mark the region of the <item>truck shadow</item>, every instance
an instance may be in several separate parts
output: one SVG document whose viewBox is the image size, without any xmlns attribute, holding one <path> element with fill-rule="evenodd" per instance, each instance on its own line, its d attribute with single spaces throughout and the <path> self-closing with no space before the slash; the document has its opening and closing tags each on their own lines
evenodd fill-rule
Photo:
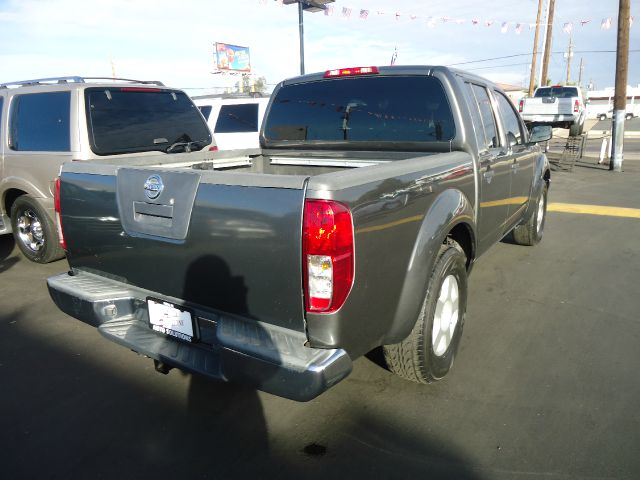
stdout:
<svg viewBox="0 0 640 480">
<path fill-rule="evenodd" d="M 342 394 L 333 392 L 303 404 L 261 394 L 252 388 L 219 382 L 174 371 L 165 377 L 153 372 L 149 361 L 101 340 L 93 329 L 65 316 L 43 319 L 49 330 L 37 326 L 31 309 L 19 309 L 14 312 L 0 312 L 2 380 L 4 394 L 0 396 L 0 407 L 5 414 L 0 421 L 3 432 L 0 444 L 3 454 L 3 470 L 7 478 L 42 478 L 43 467 L 54 478 L 78 479 L 93 478 L 151 479 L 170 478 L 238 479 L 253 478 L 286 478 L 325 479 L 330 475 L 340 478 L 449 478 L 476 480 L 481 479 L 454 447 L 424 434 L 428 417 L 417 419 L 414 428 L 408 429 L 382 410 L 376 415 L 370 410 L 375 397 L 358 398 L 353 394 L 360 388 L 356 381 Z M 46 359 L 46 368 L 42 368 L 42 359 Z"/>
</svg>

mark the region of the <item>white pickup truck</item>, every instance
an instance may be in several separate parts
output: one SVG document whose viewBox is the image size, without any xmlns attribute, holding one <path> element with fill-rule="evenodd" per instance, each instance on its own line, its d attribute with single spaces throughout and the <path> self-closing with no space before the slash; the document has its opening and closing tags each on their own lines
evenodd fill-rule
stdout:
<svg viewBox="0 0 640 480">
<path fill-rule="evenodd" d="M 533 97 L 520 100 L 519 111 L 525 123 L 532 125 L 551 125 L 552 127 L 569 128 L 571 136 L 577 136 L 582 133 L 586 116 L 586 109 L 580 89 L 574 86 L 550 86 L 546 87 L 540 87 L 535 90 Z"/>
</svg>

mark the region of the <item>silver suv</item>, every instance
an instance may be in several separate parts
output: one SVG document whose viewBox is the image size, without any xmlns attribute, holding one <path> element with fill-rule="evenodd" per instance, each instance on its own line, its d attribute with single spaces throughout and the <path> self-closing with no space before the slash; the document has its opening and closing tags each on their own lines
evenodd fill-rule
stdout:
<svg viewBox="0 0 640 480">
<path fill-rule="evenodd" d="M 26 257 L 34 262 L 47 263 L 65 255 L 58 243 L 53 200 L 54 182 L 63 163 L 69 161 L 84 161 L 127 154 L 137 156 L 205 150 L 214 150 L 211 134 L 203 117 L 186 94 L 179 90 L 168 88 L 159 82 L 101 78 L 63 77 L 0 84 L 0 234 L 13 233 L 17 245 Z"/>
</svg>

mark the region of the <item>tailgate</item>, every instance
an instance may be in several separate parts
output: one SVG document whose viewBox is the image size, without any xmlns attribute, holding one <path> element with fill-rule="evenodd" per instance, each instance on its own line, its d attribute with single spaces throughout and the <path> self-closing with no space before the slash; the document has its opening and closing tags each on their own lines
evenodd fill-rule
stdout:
<svg viewBox="0 0 640 480">
<path fill-rule="evenodd" d="M 130 168 L 77 162 L 65 166 L 61 175 L 61 199 L 62 221 L 71 267 L 91 272 L 154 292 L 161 298 L 170 297 L 207 309 L 261 321 L 304 332 L 301 262 L 301 223 L 306 177 L 144 168 Z"/>
<path fill-rule="evenodd" d="M 524 114 L 539 115 L 554 115 L 558 114 L 563 115 L 568 115 L 573 114 L 573 99 L 568 98 L 546 97 L 541 98 L 530 98 L 525 100 L 523 111 Z"/>
</svg>

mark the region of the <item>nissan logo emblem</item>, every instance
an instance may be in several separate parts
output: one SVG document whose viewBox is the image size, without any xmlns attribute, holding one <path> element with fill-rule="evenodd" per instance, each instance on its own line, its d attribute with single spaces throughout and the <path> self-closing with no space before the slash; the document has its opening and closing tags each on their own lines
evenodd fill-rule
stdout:
<svg viewBox="0 0 640 480">
<path fill-rule="evenodd" d="M 145 182 L 144 187 L 145 194 L 149 199 L 153 200 L 159 197 L 165 187 L 160 176 L 156 174 L 153 175 L 149 176 Z"/>
</svg>

